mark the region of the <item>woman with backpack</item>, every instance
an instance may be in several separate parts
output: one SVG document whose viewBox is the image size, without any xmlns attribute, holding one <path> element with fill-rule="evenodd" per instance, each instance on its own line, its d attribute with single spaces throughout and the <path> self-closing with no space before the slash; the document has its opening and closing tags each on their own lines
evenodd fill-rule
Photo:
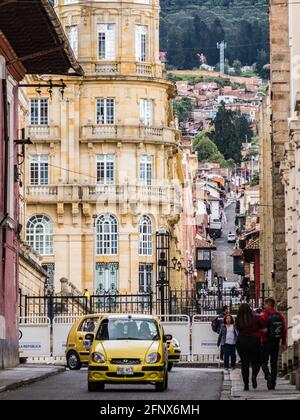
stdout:
<svg viewBox="0 0 300 420">
<path fill-rule="evenodd" d="M 252 367 L 252 383 L 253 389 L 257 389 L 257 377 L 260 369 L 261 361 L 261 349 L 260 336 L 262 331 L 266 332 L 266 325 L 262 318 L 254 313 L 248 304 L 246 303 L 241 305 L 237 316 L 236 325 L 238 333 L 237 346 L 237 350 L 241 359 L 242 369 L 242 374 L 244 385 L 244 390 L 249 392 L 250 364 Z"/>
<path fill-rule="evenodd" d="M 237 331 L 234 319 L 231 315 L 225 315 L 224 322 L 221 328 L 218 341 L 218 347 L 223 345 L 224 357 L 224 366 L 225 370 L 229 371 L 229 363 L 231 358 L 231 368 L 235 370 L 236 364 L 236 351 L 237 335 Z"/>
</svg>

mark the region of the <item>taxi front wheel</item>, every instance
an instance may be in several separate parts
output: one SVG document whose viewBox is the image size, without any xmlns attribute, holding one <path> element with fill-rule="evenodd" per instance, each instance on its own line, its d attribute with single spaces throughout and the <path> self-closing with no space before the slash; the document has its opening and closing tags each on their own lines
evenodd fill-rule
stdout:
<svg viewBox="0 0 300 420">
<path fill-rule="evenodd" d="M 76 352 L 71 351 L 71 352 L 68 353 L 67 360 L 67 365 L 70 370 L 80 370 L 81 366 L 81 362 L 79 356 Z"/>
<path fill-rule="evenodd" d="M 104 391 L 105 387 L 105 384 L 104 383 L 100 383 L 90 382 L 89 380 L 88 385 L 88 391 L 91 392 Z"/>
<path fill-rule="evenodd" d="M 168 388 L 168 375 L 166 372 L 165 378 L 163 382 L 159 382 L 155 384 L 155 388 L 156 392 L 165 392 Z"/>
</svg>

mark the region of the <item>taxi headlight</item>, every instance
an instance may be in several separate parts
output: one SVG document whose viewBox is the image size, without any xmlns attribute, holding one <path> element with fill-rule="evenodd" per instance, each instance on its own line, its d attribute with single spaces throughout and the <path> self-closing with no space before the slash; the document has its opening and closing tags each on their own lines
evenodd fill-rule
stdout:
<svg viewBox="0 0 300 420">
<path fill-rule="evenodd" d="M 93 353 L 92 356 L 92 361 L 96 363 L 105 363 L 106 360 L 104 355 L 100 353 Z"/>
<path fill-rule="evenodd" d="M 174 347 L 179 348 L 180 347 L 179 343 L 177 339 L 173 338 L 172 341 L 172 345 L 173 343 Z"/>
<path fill-rule="evenodd" d="M 161 360 L 161 355 L 158 353 L 152 353 L 147 356 L 146 361 L 148 364 L 152 364 L 157 363 Z"/>
</svg>

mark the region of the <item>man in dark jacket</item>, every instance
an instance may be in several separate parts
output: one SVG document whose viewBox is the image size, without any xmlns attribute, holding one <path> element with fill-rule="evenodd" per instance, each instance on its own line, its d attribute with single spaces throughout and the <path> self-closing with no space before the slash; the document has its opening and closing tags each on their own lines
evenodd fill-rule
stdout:
<svg viewBox="0 0 300 420">
<path fill-rule="evenodd" d="M 274 299 L 270 298 L 265 300 L 264 311 L 261 315 L 267 326 L 267 332 L 262 334 L 261 340 L 262 342 L 262 368 L 266 378 L 269 391 L 276 389 L 276 384 L 278 372 L 278 364 L 279 352 L 286 350 L 287 338 L 287 331 L 286 322 L 284 316 L 275 309 L 276 304 Z M 269 359 L 271 364 L 271 373 L 268 365 L 269 363 Z"/>
</svg>

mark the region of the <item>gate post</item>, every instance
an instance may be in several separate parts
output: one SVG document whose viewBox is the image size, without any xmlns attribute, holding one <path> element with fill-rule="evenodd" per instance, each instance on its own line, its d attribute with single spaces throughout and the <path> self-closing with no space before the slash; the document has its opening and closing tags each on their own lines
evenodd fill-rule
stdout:
<svg viewBox="0 0 300 420">
<path fill-rule="evenodd" d="M 45 297 L 47 300 L 47 311 L 48 317 L 50 320 L 51 327 L 53 324 L 54 313 L 53 302 L 53 296 L 51 293 L 50 295 Z"/>
<path fill-rule="evenodd" d="M 150 311 L 150 315 L 154 314 L 153 313 L 153 293 L 154 292 L 150 291 L 149 296 L 149 301 Z"/>
</svg>

